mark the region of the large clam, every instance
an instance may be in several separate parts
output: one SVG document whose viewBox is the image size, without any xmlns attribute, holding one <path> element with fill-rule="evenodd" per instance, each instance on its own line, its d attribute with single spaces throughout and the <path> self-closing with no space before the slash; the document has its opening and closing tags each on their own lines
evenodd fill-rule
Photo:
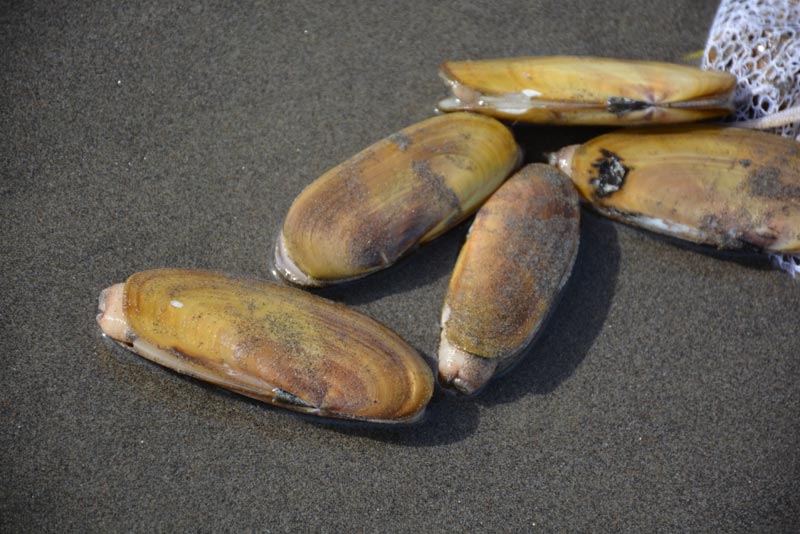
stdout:
<svg viewBox="0 0 800 534">
<path fill-rule="evenodd" d="M 294 284 L 307 286 L 318 286 L 356 278 L 390 265 L 417 245 L 430 241 L 468 216 L 504 181 L 519 163 L 520 152 L 510 131 L 498 121 L 475 114 L 459 113 L 435 117 L 418 123 L 376 143 L 328 172 L 311 184 L 299 195 L 290 208 L 276 244 L 275 263 L 277 273 Z"/>
<path fill-rule="evenodd" d="M 580 145 L 566 147 L 552 156 L 552 161 L 570 176 L 585 201 L 602 214 L 652 231 L 718 247 L 731 248 L 753 247 L 771 253 L 800 254 L 800 142 L 757 131 L 709 125 L 664 128 L 628 129 L 605 134 Z"/>
<path fill-rule="evenodd" d="M 475 393 L 495 374 L 511 366 L 538 332 L 570 274 L 577 253 L 579 240 L 579 205 L 578 196 L 568 177 L 558 170 L 543 164 L 533 164 L 525 167 L 506 182 L 478 212 L 457 261 L 447 292 L 442 314 L 439 351 L 439 381 L 445 387 L 467 395 Z"/>
<path fill-rule="evenodd" d="M 103 291 L 99 305 L 98 323 L 106 334 L 142 356 L 172 369 L 251 397 L 293 410 L 328 417 L 386 423 L 410 422 L 420 418 L 432 394 L 433 376 L 428 366 L 415 350 L 383 325 L 351 309 L 291 287 L 268 283 L 236 279 L 204 271 L 163 269 L 136 273 L 123 284 L 117 284 Z"/>
<path fill-rule="evenodd" d="M 527 122 L 554 124 L 627 125 L 696 121 L 726 115 L 732 111 L 736 78 L 728 73 L 702 70 L 688 66 L 646 61 L 628 61 L 604 58 L 554 56 L 470 61 L 444 62 L 440 69 L 440 75 L 451 88 L 453 96 L 441 101 L 438 106 L 441 111 L 469 110 L 501 118 Z"/>
</svg>

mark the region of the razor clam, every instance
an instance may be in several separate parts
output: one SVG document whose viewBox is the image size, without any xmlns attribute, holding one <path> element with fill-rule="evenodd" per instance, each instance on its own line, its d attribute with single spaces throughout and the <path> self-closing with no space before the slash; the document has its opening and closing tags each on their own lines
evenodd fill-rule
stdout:
<svg viewBox="0 0 800 534">
<path fill-rule="evenodd" d="M 473 394 L 483 387 L 493 375 L 506 369 L 516 361 L 539 330 L 571 272 L 578 249 L 579 237 L 579 199 L 569 178 L 558 170 L 543 164 L 533 164 L 525 167 L 506 182 L 478 212 L 457 261 L 448 289 L 442 313 L 439 351 L 439 382 L 444 387 L 468 395 Z"/>
<path fill-rule="evenodd" d="M 101 293 L 97 320 L 105 334 L 144 357 L 174 370 L 215 384 L 247 396 L 289 409 L 320 416 L 384 423 L 412 422 L 421 416 L 432 394 L 434 379 L 429 368 L 416 351 L 385 326 L 351 309 L 297 289 L 272 283 L 236 279 L 210 272 L 192 270 L 163 269 L 134 273 L 124 284 L 115 284 Z"/>
<path fill-rule="evenodd" d="M 292 283 L 305 286 L 319 286 L 357 278 L 391 265 L 415 247 L 435 238 L 467 217 L 503 182 L 519 163 L 520 152 L 510 131 L 495 119 L 467 113 L 459 113 L 436 117 L 420 122 L 378 142 L 326 173 L 302 191 L 290 208 L 275 247 L 275 266 L 277 273 Z"/>
<path fill-rule="evenodd" d="M 551 156 L 551 161 L 569 175 L 585 201 L 602 214 L 652 231 L 722 248 L 754 248 L 773 253 L 800 254 L 800 142 L 770 134 L 738 128 L 708 125 L 655 128 L 628 129 L 605 134 L 580 145 L 572 145 Z"/>
<path fill-rule="evenodd" d="M 501 118 L 525 122 L 552 124 L 617 125 L 688 122 L 726 115 L 732 111 L 736 78 L 728 73 L 702 70 L 692 67 L 667 63 L 587 57 L 555 56 L 451 62 L 442 63 L 439 74 L 451 89 L 453 96 L 441 101 L 438 106 L 441 111 L 469 110 Z"/>
</svg>

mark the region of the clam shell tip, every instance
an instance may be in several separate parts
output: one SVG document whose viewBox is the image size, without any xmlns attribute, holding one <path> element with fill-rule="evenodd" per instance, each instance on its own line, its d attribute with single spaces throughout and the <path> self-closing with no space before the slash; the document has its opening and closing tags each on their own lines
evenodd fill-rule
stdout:
<svg viewBox="0 0 800 534">
<path fill-rule="evenodd" d="M 547 156 L 549 165 L 556 167 L 569 177 L 572 173 L 572 165 L 573 155 L 580 145 L 574 144 L 576 145 L 569 145 L 555 152 L 549 153 Z"/>
<path fill-rule="evenodd" d="M 323 285 L 321 282 L 303 273 L 291 258 L 287 251 L 286 244 L 282 231 L 276 241 L 274 260 L 274 273 L 280 278 L 296 285 L 308 287 L 317 287 Z"/>
<path fill-rule="evenodd" d="M 119 341 L 123 341 L 128 337 L 129 331 L 128 321 L 126 321 L 123 309 L 124 305 L 124 284 L 120 283 L 111 286 L 103 290 L 100 295 L 98 301 L 98 312 L 96 319 L 101 329 L 105 335 Z"/>
<path fill-rule="evenodd" d="M 445 330 L 442 330 L 438 354 L 439 367 L 438 372 L 438 379 L 441 386 L 447 390 L 467 396 L 475 395 L 485 386 L 494 374 L 497 367 L 497 360 L 485 358 L 471 354 L 456 347 L 447 340 Z"/>
</svg>

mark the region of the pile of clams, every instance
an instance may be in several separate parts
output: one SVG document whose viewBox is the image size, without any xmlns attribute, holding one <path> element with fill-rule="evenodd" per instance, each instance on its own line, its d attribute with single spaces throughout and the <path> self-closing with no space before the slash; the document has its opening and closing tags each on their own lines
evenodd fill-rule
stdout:
<svg viewBox="0 0 800 534">
<path fill-rule="evenodd" d="M 784 263 L 800 253 L 800 143 L 763 132 L 707 124 L 662 126 L 726 115 L 731 111 L 735 77 L 679 65 L 595 58 L 549 57 L 443 63 L 441 75 L 453 93 L 438 106 L 445 113 L 411 126 L 371 146 L 312 182 L 291 205 L 274 248 L 274 271 L 290 285 L 236 279 L 210 272 L 170 269 L 140 272 L 102 292 L 97 319 L 104 334 L 140 355 L 172 369 L 274 405 L 318 416 L 381 423 L 407 423 L 419 420 L 434 391 L 433 372 L 418 353 L 388 328 L 354 310 L 299 289 L 349 281 L 391 266 L 396 261 L 477 212 L 453 271 L 442 310 L 437 379 L 442 388 L 470 396 L 517 362 L 545 322 L 571 272 L 578 251 L 580 202 L 614 219 L 656 232 L 717 247 L 755 249 L 780 255 Z M 553 153 L 548 164 L 536 163 L 519 168 L 523 157 L 510 130 L 495 118 L 542 123 L 632 126 Z"/>
</svg>

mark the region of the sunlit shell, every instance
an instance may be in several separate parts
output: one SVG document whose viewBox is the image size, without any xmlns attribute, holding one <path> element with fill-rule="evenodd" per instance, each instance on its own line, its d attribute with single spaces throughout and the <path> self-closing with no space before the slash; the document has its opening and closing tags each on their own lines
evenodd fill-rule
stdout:
<svg viewBox="0 0 800 534">
<path fill-rule="evenodd" d="M 321 416 L 377 422 L 410 422 L 420 417 L 432 394 L 433 377 L 429 368 L 416 351 L 386 327 L 351 309 L 294 288 L 262 282 L 236 279 L 204 271 L 165 269 L 141 272 L 130 277 L 127 282 L 107 288 L 101 296 L 98 321 L 105 333 L 144 357 L 178 371 L 257 399 L 290 409 Z"/>
<path fill-rule="evenodd" d="M 533 164 L 525 167 L 505 183 L 478 212 L 460 254 L 448 288 L 442 315 L 439 354 L 439 381 L 444 386 L 465 394 L 475 393 L 496 373 L 514 363 L 539 330 L 572 269 L 579 243 L 579 206 L 578 196 L 568 177 L 558 170 L 543 164 Z"/>
<path fill-rule="evenodd" d="M 443 111 L 470 110 L 501 118 L 527 122 L 555 124 L 627 125 L 697 121 L 730 113 L 736 80 L 731 74 L 666 63 L 586 57 L 555 56 L 452 62 L 446 62 L 441 66 L 440 75 L 451 88 L 453 96 L 440 102 L 439 109 Z"/>
<path fill-rule="evenodd" d="M 600 212 L 613 218 L 660 233 L 726 248 L 754 247 L 769 252 L 800 253 L 800 142 L 770 134 L 737 128 L 704 125 L 653 129 L 628 129 L 605 134 L 579 146 L 567 147 L 553 158 L 569 174 L 585 200 Z"/>
<path fill-rule="evenodd" d="M 503 182 L 518 164 L 521 155 L 510 131 L 497 120 L 473 114 L 460 113 L 430 118 L 378 142 L 331 170 L 307 187 L 294 202 L 288 213 L 276 245 L 275 264 L 278 273 L 291 282 L 302 285 L 323 285 L 359 277 L 392 264 L 415 247 L 436 237 L 468 216 Z"/>
</svg>

